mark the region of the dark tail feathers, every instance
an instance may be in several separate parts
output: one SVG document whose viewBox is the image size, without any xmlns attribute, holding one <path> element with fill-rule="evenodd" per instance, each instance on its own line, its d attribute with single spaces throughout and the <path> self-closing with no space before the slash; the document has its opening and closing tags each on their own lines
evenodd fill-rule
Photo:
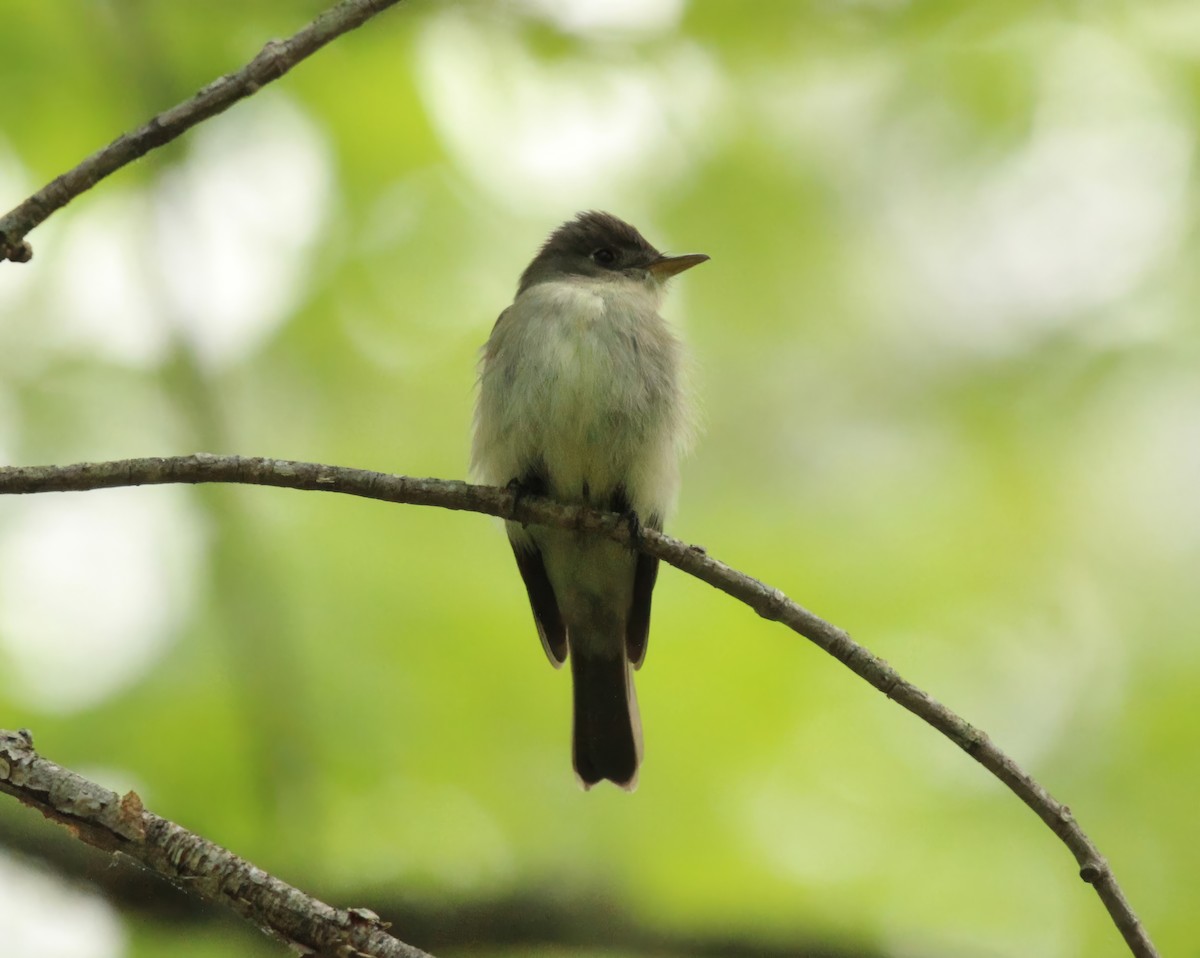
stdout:
<svg viewBox="0 0 1200 958">
<path fill-rule="evenodd" d="M 636 786 L 642 751 L 640 719 L 629 664 L 624 653 L 613 657 L 588 656 L 572 649 L 569 656 L 572 669 L 574 709 L 573 734 L 573 762 L 578 777 L 586 789 L 603 779 L 607 779 L 631 792 Z"/>
</svg>

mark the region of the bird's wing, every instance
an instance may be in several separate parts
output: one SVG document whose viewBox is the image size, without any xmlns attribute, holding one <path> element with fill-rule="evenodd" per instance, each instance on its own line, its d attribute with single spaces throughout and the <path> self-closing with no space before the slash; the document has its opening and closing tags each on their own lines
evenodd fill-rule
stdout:
<svg viewBox="0 0 1200 958">
<path fill-rule="evenodd" d="M 626 637 L 626 651 L 633 668 L 640 668 L 644 660 L 647 648 L 652 596 L 659 564 L 658 558 L 639 552 L 637 555 L 632 600 L 627 622 Z M 661 517 L 651 515 L 646 522 L 646 526 L 661 533 L 663 525 Z"/>
<path fill-rule="evenodd" d="M 541 552 L 529 537 L 518 538 L 510 534 L 509 538 L 517 564 L 526 588 L 540 639 L 547 656 L 556 669 L 567 659 L 567 645 L 566 630 L 553 588 L 547 574 Z"/>
</svg>

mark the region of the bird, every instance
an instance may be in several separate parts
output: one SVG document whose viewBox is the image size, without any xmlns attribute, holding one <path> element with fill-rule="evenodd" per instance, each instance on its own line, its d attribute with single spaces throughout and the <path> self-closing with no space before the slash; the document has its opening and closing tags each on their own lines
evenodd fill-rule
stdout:
<svg viewBox="0 0 1200 958">
<path fill-rule="evenodd" d="M 498 317 L 481 354 L 471 456 L 472 474 L 484 483 L 627 515 L 632 529 L 661 529 L 679 489 L 679 463 L 689 447 L 694 423 L 684 344 L 659 313 L 666 280 L 709 259 L 705 254 L 666 255 L 652 246 L 636 228 L 607 212 L 583 211 L 553 230 L 520 276 L 514 301 Z M 506 529 L 545 654 L 555 669 L 570 661 L 573 690 L 572 758 L 576 777 L 585 790 L 605 779 L 630 792 L 636 787 L 643 751 L 641 726 L 632 674 L 645 660 L 658 558 L 591 534 L 506 521 Z"/>
</svg>

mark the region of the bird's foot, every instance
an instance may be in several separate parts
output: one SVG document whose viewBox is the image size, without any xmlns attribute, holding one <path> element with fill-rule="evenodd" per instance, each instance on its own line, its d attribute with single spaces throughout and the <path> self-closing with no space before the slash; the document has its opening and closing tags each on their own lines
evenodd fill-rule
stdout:
<svg viewBox="0 0 1200 958">
<path fill-rule="evenodd" d="M 527 496 L 545 496 L 547 492 L 545 481 L 536 475 L 529 475 L 525 477 L 515 477 L 508 482 L 505 487 L 511 494 L 512 498 L 506 518 L 511 521 L 515 521 L 515 516 L 522 500 Z"/>
<path fill-rule="evenodd" d="M 643 528 L 642 523 L 638 514 L 634 509 L 630 508 L 622 512 L 622 517 L 627 525 L 629 537 L 629 546 L 632 552 L 640 552 L 644 541 Z"/>
<path fill-rule="evenodd" d="M 512 497 L 507 514 L 505 518 L 509 520 L 514 520 L 517 511 L 523 497 L 527 494 L 527 490 L 519 478 L 513 478 L 507 483 L 505 488 L 510 492 Z"/>
</svg>

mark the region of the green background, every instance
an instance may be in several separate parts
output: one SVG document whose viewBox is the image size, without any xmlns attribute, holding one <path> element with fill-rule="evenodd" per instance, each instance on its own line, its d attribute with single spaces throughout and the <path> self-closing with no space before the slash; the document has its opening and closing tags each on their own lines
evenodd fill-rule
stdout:
<svg viewBox="0 0 1200 958">
<path fill-rule="evenodd" d="M 441 478 L 465 477 L 476 353 L 543 235 L 578 209 L 605 208 L 636 223 L 658 247 L 713 257 L 675 282 L 666 309 L 691 344 L 704 427 L 668 530 L 825 615 L 991 736 L 1072 810 L 1104 852 L 1164 955 L 1194 951 L 1200 675 L 1200 346 L 1195 146 L 1200 120 L 1200 7 L 1190 1 L 1069 3 L 864 0 L 438 3 L 406 2 L 332 45 L 262 92 L 107 180 L 31 234 L 33 263 L 0 265 L 0 462 L 39 464 L 204 451 L 295 458 Z M 291 491 L 226 487 L 123 490 L 0 501 L 0 727 L 31 727 L 41 750 L 332 902 L 376 909 L 400 937 L 443 954 L 540 953 L 711 953 L 719 941 L 755 952 L 1069 958 L 1124 954 L 1120 939 L 1068 853 L 1027 809 L 960 751 L 796 636 L 671 568 L 660 575 L 648 662 L 638 677 L 647 756 L 637 793 L 578 789 L 569 767 L 569 681 L 546 665 L 502 531 L 485 517 Z M 0 1 L 0 207 L 7 208 L 79 159 L 300 27 L 322 7 L 312 2 Z M 254 932 L 134 891 L 110 909 L 86 881 L 121 883 L 13 801 L 0 808 L 0 908 L 34 954 L 78 956 L 284 954 Z M 496 928 L 464 933 L 471 909 L 490 910 Z M 517 936 L 549 913 L 562 927 Z"/>
</svg>

